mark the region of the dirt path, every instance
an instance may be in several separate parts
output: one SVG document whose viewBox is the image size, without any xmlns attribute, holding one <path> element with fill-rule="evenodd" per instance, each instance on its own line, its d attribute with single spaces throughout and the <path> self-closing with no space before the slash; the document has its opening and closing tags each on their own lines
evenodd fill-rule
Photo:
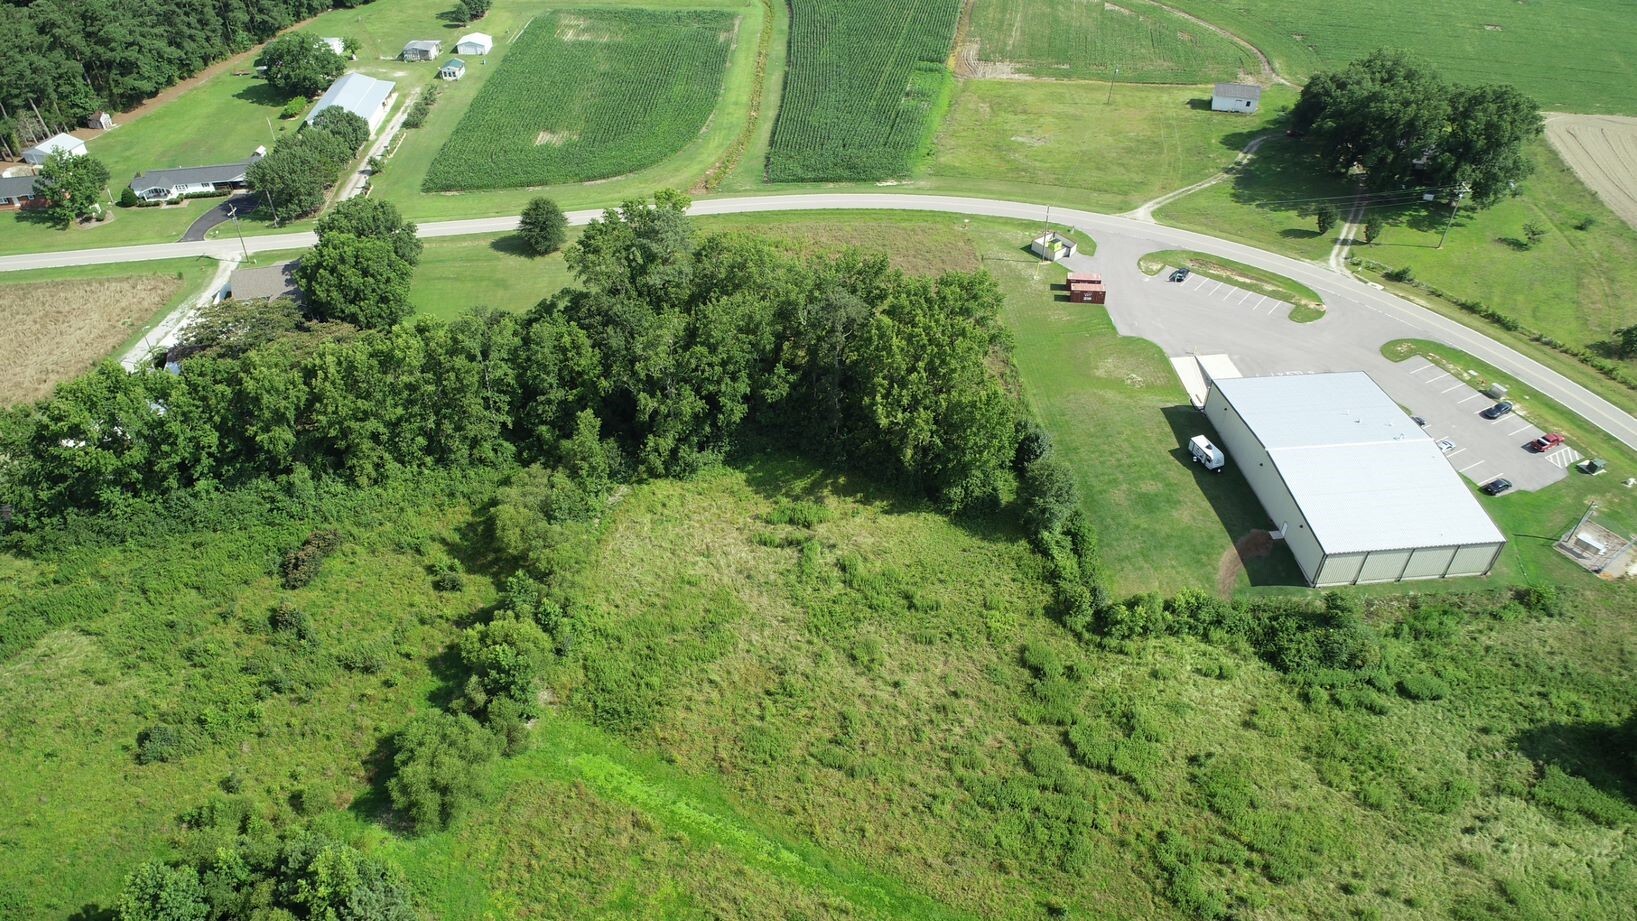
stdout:
<svg viewBox="0 0 1637 921">
<path fill-rule="evenodd" d="M 1637 230 L 1637 117 L 1550 113 L 1546 119 L 1546 135 L 1549 143 L 1581 180 L 1608 207 L 1630 226 Z"/>
<path fill-rule="evenodd" d="M 1153 0 L 1142 0 L 1223 37 L 1246 49 L 1257 58 L 1261 72 L 1261 82 L 1265 84 L 1280 84 L 1290 86 L 1297 86 L 1277 72 L 1270 59 L 1260 48 L 1237 34 L 1175 7 Z"/>
<path fill-rule="evenodd" d="M 1155 222 L 1153 215 L 1155 211 L 1185 196 L 1217 184 L 1235 173 L 1246 164 L 1264 142 L 1274 135 L 1270 133 L 1256 136 L 1240 152 L 1233 163 L 1222 171 L 1206 179 L 1183 188 L 1170 192 L 1144 203 L 1137 208 L 1123 214 L 1122 216 L 1151 223 Z"/>
<path fill-rule="evenodd" d="M 195 297 L 183 302 L 151 329 L 121 357 L 121 364 L 129 372 L 148 362 L 156 349 L 168 348 L 176 343 L 184 329 L 196 319 L 201 310 L 214 302 L 215 296 L 227 283 L 233 270 L 240 264 L 237 254 L 230 258 L 221 258 L 212 277 Z"/>
<path fill-rule="evenodd" d="M 1365 212 L 1367 200 L 1364 194 L 1356 196 L 1348 213 L 1340 225 L 1335 243 L 1328 258 L 1328 265 L 1335 272 L 1346 275 L 1351 274 L 1347 267 L 1347 257 L 1350 247 L 1356 242 L 1357 234 L 1363 233 L 1360 224 Z"/>
<path fill-rule="evenodd" d="M 1257 529 L 1252 531 L 1237 541 L 1233 547 L 1223 553 L 1219 561 L 1217 588 L 1219 596 L 1223 598 L 1231 597 L 1236 587 L 1239 574 L 1245 570 L 1248 561 L 1266 557 L 1272 552 L 1273 540 L 1269 531 Z"/>
</svg>

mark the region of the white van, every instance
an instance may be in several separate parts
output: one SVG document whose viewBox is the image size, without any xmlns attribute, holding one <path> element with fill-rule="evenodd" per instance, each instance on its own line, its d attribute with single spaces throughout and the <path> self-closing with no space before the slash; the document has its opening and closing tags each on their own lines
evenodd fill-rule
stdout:
<svg viewBox="0 0 1637 921">
<path fill-rule="evenodd" d="M 1225 465 L 1225 457 L 1221 450 L 1215 446 L 1203 435 L 1197 435 L 1189 440 L 1189 451 L 1194 461 L 1201 463 L 1209 471 L 1220 473 Z"/>
</svg>

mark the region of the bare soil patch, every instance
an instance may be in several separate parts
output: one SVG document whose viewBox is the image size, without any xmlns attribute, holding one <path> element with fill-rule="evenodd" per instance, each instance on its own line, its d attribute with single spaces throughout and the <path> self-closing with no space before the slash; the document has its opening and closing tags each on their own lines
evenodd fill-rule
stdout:
<svg viewBox="0 0 1637 921">
<path fill-rule="evenodd" d="M 0 284 L 0 315 L 7 317 L 8 334 L 0 338 L 0 407 L 32 401 L 48 394 L 57 383 L 79 374 L 114 351 L 175 296 L 182 282 L 174 276 L 154 275 L 119 278 Z"/>
<path fill-rule="evenodd" d="M 1607 207 L 1633 228 L 1637 230 L 1637 117 L 1598 115 L 1551 114 L 1546 121 L 1546 137 L 1556 152 Z"/>
<path fill-rule="evenodd" d="M 579 134 L 572 132 L 556 132 L 544 130 L 538 133 L 535 142 L 536 146 L 547 145 L 558 146 L 578 139 Z"/>
<path fill-rule="evenodd" d="M 1239 539 L 1232 548 L 1224 552 L 1219 562 L 1217 588 L 1220 597 L 1226 598 L 1232 595 L 1240 573 L 1244 571 L 1248 561 L 1267 557 L 1272 551 L 1274 542 L 1269 531 L 1256 529 Z"/>
</svg>

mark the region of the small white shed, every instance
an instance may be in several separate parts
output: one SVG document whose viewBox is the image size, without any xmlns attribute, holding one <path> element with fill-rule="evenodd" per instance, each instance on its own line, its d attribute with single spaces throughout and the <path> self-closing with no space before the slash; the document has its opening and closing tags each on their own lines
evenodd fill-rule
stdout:
<svg viewBox="0 0 1637 921">
<path fill-rule="evenodd" d="M 456 54 L 471 55 L 486 55 L 491 52 L 494 44 L 492 36 L 485 33 L 477 32 L 462 36 L 456 43 L 454 50 Z"/>
<path fill-rule="evenodd" d="M 466 66 L 462 60 L 455 58 L 448 61 L 440 68 L 438 76 L 443 80 L 452 81 L 460 80 L 464 75 Z"/>
<path fill-rule="evenodd" d="M 25 162 L 36 166 L 44 164 L 52 154 L 61 151 L 73 156 L 82 156 L 88 153 L 85 142 L 68 134 L 60 133 L 24 151 L 23 158 Z"/>
<path fill-rule="evenodd" d="M 1055 231 L 1049 231 L 1031 241 L 1030 250 L 1042 259 L 1055 261 L 1075 255 L 1077 251 L 1077 243 L 1072 239 Z"/>
<path fill-rule="evenodd" d="M 402 50 L 401 57 L 405 62 L 424 61 L 430 61 L 442 54 L 442 40 L 415 40 L 407 43 Z"/>
<path fill-rule="evenodd" d="M 1212 110 L 1249 114 L 1254 113 L 1258 110 L 1262 88 L 1257 85 L 1229 83 L 1219 83 L 1214 86 L 1212 102 Z"/>
</svg>

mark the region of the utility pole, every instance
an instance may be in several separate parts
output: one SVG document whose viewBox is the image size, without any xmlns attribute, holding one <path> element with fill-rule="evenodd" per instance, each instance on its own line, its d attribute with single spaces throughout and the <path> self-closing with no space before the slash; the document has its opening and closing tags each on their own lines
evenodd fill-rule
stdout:
<svg viewBox="0 0 1637 921">
<path fill-rule="evenodd" d="M 1457 187 L 1450 217 L 1443 231 L 1437 248 L 1441 249 L 1459 211 L 1460 205 L 1468 193 L 1469 188 L 1463 184 Z"/>
<path fill-rule="evenodd" d="M 228 205 L 229 215 L 233 222 L 241 244 L 241 248 L 245 263 L 249 262 L 248 250 L 242 232 L 242 228 L 238 219 L 236 206 Z"/>
<path fill-rule="evenodd" d="M 1112 74 L 1109 81 L 1108 94 L 1105 104 L 1111 104 L 1112 100 L 1112 95 L 1114 87 L 1114 83 L 1118 75 L 1118 64 L 1112 65 Z"/>
</svg>

